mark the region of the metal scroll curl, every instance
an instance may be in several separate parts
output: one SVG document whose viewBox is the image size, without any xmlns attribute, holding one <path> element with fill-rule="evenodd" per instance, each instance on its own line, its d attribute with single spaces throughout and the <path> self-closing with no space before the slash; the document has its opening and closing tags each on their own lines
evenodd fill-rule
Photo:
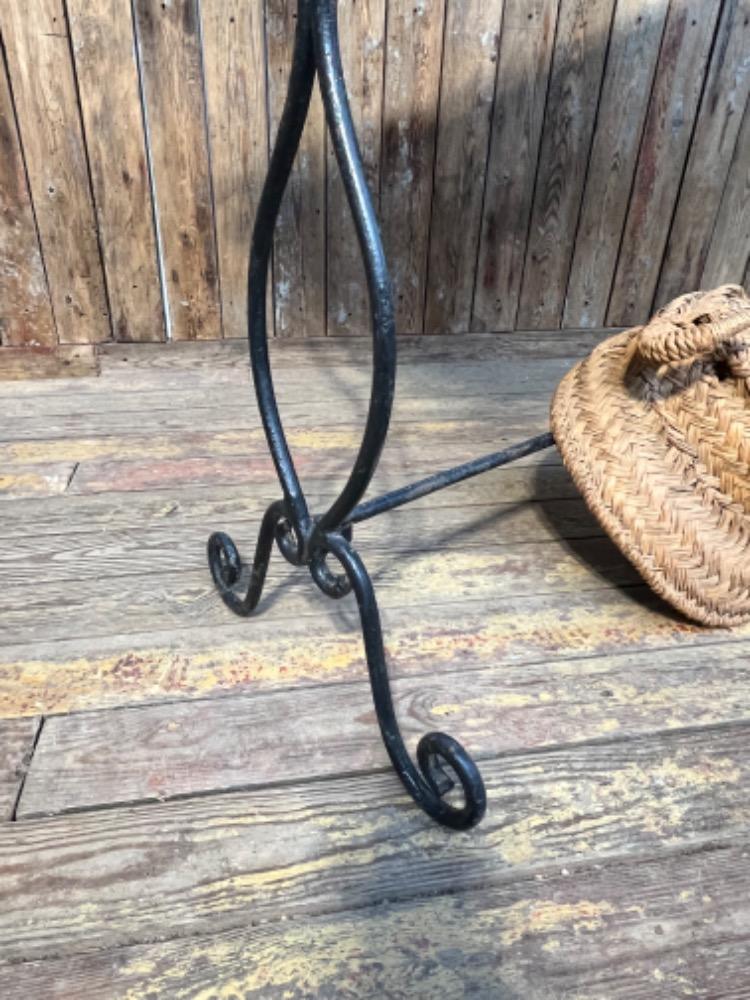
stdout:
<svg viewBox="0 0 750 1000">
<path fill-rule="evenodd" d="M 366 181 L 345 88 L 338 37 L 335 0 L 299 0 L 296 33 L 287 95 L 259 205 L 252 238 L 248 279 L 249 350 L 257 403 L 283 495 L 267 509 L 260 528 L 252 567 L 245 569 L 234 541 L 224 532 L 215 532 L 208 540 L 208 560 L 213 579 L 224 603 L 237 615 L 251 615 L 260 601 L 274 541 L 290 564 L 307 566 L 316 585 L 331 598 L 341 598 L 353 590 L 357 599 L 372 690 L 381 733 L 394 768 L 415 802 L 431 817 L 448 828 L 465 829 L 479 823 L 486 809 L 486 791 L 475 763 L 460 744 L 444 733 L 429 733 L 418 743 L 416 764 L 412 761 L 400 732 L 391 695 L 378 608 L 370 576 L 351 542 L 351 523 L 358 518 L 355 510 L 371 481 L 387 435 L 395 387 L 396 347 L 392 289 L 380 233 Z M 372 330 L 373 363 L 369 407 L 361 443 L 350 474 L 338 496 L 322 515 L 311 516 L 285 437 L 274 390 L 267 343 L 266 290 L 274 227 L 305 123 L 316 73 L 319 79 L 328 127 L 355 225 L 367 279 Z M 464 792 L 461 806 L 446 797 L 457 784 Z M 343 572 L 335 573 L 327 563 L 334 557 Z"/>
</svg>

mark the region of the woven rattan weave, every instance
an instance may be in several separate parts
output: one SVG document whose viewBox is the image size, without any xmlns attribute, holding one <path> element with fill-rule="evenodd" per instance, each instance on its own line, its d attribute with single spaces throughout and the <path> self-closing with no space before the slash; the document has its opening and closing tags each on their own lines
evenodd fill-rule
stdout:
<svg viewBox="0 0 750 1000">
<path fill-rule="evenodd" d="M 686 294 L 667 305 L 646 325 L 608 338 L 564 377 L 553 399 L 551 416 L 554 435 L 566 465 L 587 502 L 609 534 L 657 592 L 687 616 L 710 626 L 734 626 L 750 619 L 750 300 L 741 287 L 728 285 L 712 291 Z"/>
</svg>

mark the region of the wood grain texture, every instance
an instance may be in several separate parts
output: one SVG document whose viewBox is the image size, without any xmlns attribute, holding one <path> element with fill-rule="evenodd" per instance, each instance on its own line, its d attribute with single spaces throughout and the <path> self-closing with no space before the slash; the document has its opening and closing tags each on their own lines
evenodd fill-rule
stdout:
<svg viewBox="0 0 750 1000">
<path fill-rule="evenodd" d="M 107 339 L 111 334 L 89 177 L 63 0 L 30 0 L 26 4 L 3 3 L 0 22 L 30 186 L 38 226 L 59 341 L 63 343 L 92 343 Z"/>
<path fill-rule="evenodd" d="M 635 324 L 646 320 L 653 305 L 690 287 L 742 280 L 748 264 L 744 133 L 738 135 L 748 88 L 747 0 L 487 0 L 343 0 L 339 9 L 344 62 L 370 186 L 382 224 L 393 275 L 398 333 L 434 333 Z M 294 31 L 295 3 L 259 0 L 247 11 L 235 0 L 70 0 L 8 0 L 0 16 L 19 128 L 0 130 L 10 144 L 4 164 L 4 302 L 0 344 L 96 343 L 113 338 L 174 340 L 244 336 L 246 263 L 252 219 L 285 94 Z M 340 332 L 370 336 L 363 272 L 316 85 L 310 115 L 278 223 L 267 303 L 270 333 L 293 340 Z M 28 161 L 28 196 L 19 148 Z"/>
<path fill-rule="evenodd" d="M 535 191 L 517 320 L 518 325 L 532 328 L 553 329 L 560 327 L 563 312 L 564 298 L 594 127 L 614 4 L 612 0 L 561 0 L 544 125 L 538 164 Z"/>
<path fill-rule="evenodd" d="M 723 6 L 704 91 L 689 154 L 657 291 L 655 304 L 658 308 L 683 292 L 698 288 L 703 274 L 718 211 L 737 143 L 737 138 L 750 91 L 750 0 L 729 0 Z M 736 261 L 735 280 L 741 279 L 742 261 Z"/>
<path fill-rule="evenodd" d="M 9 585 L 33 584 L 39 577 L 38 565 L 45 563 L 45 581 L 83 580 L 99 577 L 106 562 L 109 577 L 139 575 L 147 557 L 154 572 L 166 572 L 181 565 L 186 570 L 203 570 L 205 560 L 204 545 L 209 532 L 220 519 L 225 531 L 251 540 L 259 518 L 248 511 L 229 513 L 230 504 L 217 503 L 187 521 L 180 519 L 179 504 L 155 527 L 133 524 L 123 530 L 106 523 L 106 541 L 100 535 L 104 521 L 100 518 L 98 528 L 81 522 L 79 512 L 69 514 L 77 519 L 62 534 L 53 534 L 47 524 L 24 536 L 20 522 L 8 514 L 8 504 L 3 504 L 4 538 L 16 536 L 13 550 L 0 558 L 0 572 Z M 551 509 L 538 503 L 526 505 L 501 503 L 493 510 L 469 507 L 405 508 L 386 522 L 374 522 L 361 532 L 362 545 L 370 552 L 383 551 L 413 554 L 425 550 L 503 550 L 509 545 L 535 545 L 544 541 L 553 545 L 561 539 L 581 539 L 577 554 L 596 558 L 595 547 L 584 543 L 603 534 L 580 500 L 549 501 Z M 528 554 L 531 561 L 536 554 L 533 548 Z M 613 570 L 623 572 L 615 561 Z M 606 554 L 598 556 L 601 566 Z"/>
<path fill-rule="evenodd" d="M 6 467 L 56 460 L 70 459 L 75 461 L 185 458 L 241 456 L 256 461 L 260 469 L 266 456 L 264 431 L 256 425 L 253 429 L 204 430 L 158 433 L 129 433 L 121 435 L 81 436 L 65 439 L 7 441 L 0 444 L 0 459 Z M 454 421 L 414 421 L 396 425 L 393 437 L 393 459 L 398 451 L 401 459 L 420 454 L 417 450 L 422 443 L 421 455 L 438 457 L 442 453 L 448 463 L 474 440 L 477 449 L 494 445 L 500 449 L 515 434 L 531 434 L 538 426 L 538 415 L 520 414 L 497 431 L 480 420 Z M 329 470 L 345 468 L 361 437 L 361 428 L 357 425 L 323 425 L 290 427 L 287 436 L 290 446 L 298 453 L 300 470 L 317 455 L 317 461 L 323 463 L 316 474 L 323 477 Z"/>
<path fill-rule="evenodd" d="M 505 0 L 494 109 L 471 328 L 475 330 L 508 330 L 515 328 L 530 218 L 559 0 Z"/>
<path fill-rule="evenodd" d="M 150 390 L 129 394 L 112 390 L 107 396 L 88 394 L 81 401 L 82 409 L 74 413 L 61 411 L 60 399 L 56 396 L 38 395 L 34 397 L 33 414 L 22 421 L 0 425 L 0 441 L 67 439 L 81 433 L 81 415 L 97 416 L 96 432 L 101 435 L 186 430 L 191 412 L 194 419 L 219 431 L 243 428 L 255 430 L 260 418 L 251 412 L 243 412 L 239 409 L 247 400 L 247 393 L 239 386 L 228 388 L 221 404 L 211 403 L 204 393 L 176 390 L 158 395 Z M 483 395 L 476 392 L 465 397 L 442 399 L 403 397 L 394 409 L 393 422 L 489 420 L 498 422 L 504 418 L 506 397 L 501 393 Z M 327 399 L 309 404 L 284 400 L 284 426 L 289 427 L 324 424 L 330 409 Z M 546 400 L 529 397 L 521 392 L 514 394 L 518 417 L 530 421 L 537 421 L 541 430 L 548 418 Z M 339 405 L 328 426 L 355 425 L 363 415 L 365 399 L 347 397 Z M 4 401 L 3 410 L 9 417 L 29 412 L 29 398 L 17 397 Z M 134 427 L 134 414 L 138 414 L 138 428 Z M 292 395 L 287 388 L 284 395 Z"/>
<path fill-rule="evenodd" d="M 33 716 L 19 719 L 0 719 L 0 823 L 7 821 L 14 817 L 16 802 L 31 759 L 40 723 L 39 718 Z"/>
<path fill-rule="evenodd" d="M 702 277 L 702 287 L 713 287 L 729 281 L 741 280 L 744 259 L 750 266 L 750 101 L 745 108 L 742 125 L 739 133 L 732 163 L 713 232 Z"/>
<path fill-rule="evenodd" d="M 283 686 L 361 680 L 365 662 L 354 608 L 318 603 L 316 614 L 313 591 L 307 613 L 291 615 L 303 602 L 272 586 L 252 629 L 224 614 L 217 629 L 215 612 L 204 622 L 204 608 L 214 600 L 209 583 L 202 581 L 198 592 L 174 594 L 173 583 L 162 578 L 138 598 L 141 608 L 151 616 L 138 623 L 138 609 L 129 590 L 123 609 L 112 592 L 100 597 L 94 630 L 78 628 L 92 604 L 90 586 L 79 598 L 65 598 L 71 613 L 61 627 L 59 614 L 29 650 L 27 632 L 18 644 L 0 647 L 0 714 L 17 716 L 113 706 L 138 702 L 256 691 Z M 489 607 L 485 600 L 445 600 L 429 608 L 414 596 L 409 604 L 402 593 L 381 602 L 391 672 L 398 677 L 417 673 L 483 669 L 488 663 L 515 665 L 553 658 L 560 662 L 585 657 L 676 650 L 719 656 L 719 647 L 740 645 L 747 640 L 747 629 L 734 633 L 703 631 L 675 618 L 644 589 L 631 588 L 626 592 L 604 588 L 564 594 L 494 598 Z M 193 617 L 177 606 L 177 599 L 192 602 Z M 157 616 L 152 608 L 156 602 L 162 605 Z"/>
<path fill-rule="evenodd" d="M 216 791 L 270 786 L 281 781 L 304 781 L 312 773 L 318 778 L 335 776 L 344 760 L 348 774 L 388 769 L 388 759 L 379 736 L 368 682 L 332 684 L 208 700 L 192 700 L 47 718 L 27 777 L 17 814 L 21 818 Z M 748 670 L 740 646 L 721 647 L 705 662 L 688 659 L 680 651 L 661 654 L 658 674 L 649 668 L 650 653 L 578 660 L 563 670 L 548 661 L 509 671 L 504 663 L 473 671 L 468 685 L 465 671 L 418 675 L 396 680 L 393 696 L 407 744 L 413 748 L 425 732 L 446 729 L 468 746 L 476 760 L 526 749 L 541 749 L 610 736 L 624 739 L 668 728 L 725 724 L 749 717 Z M 296 720 L 286 739 L 278 740 L 290 717 Z"/>
<path fill-rule="evenodd" d="M 544 764 L 535 752 L 484 761 L 489 807 L 484 823 L 471 833 L 450 837 L 418 811 L 393 774 L 350 777 L 193 800 L 84 813 L 0 827 L 0 872 L 4 885 L 4 905 L 0 915 L 0 958 L 4 961 L 61 955 L 245 927 L 250 912 L 255 920 L 316 914 L 347 906 L 363 907 L 384 899 L 395 901 L 429 893 L 485 888 L 566 863 L 656 853 L 667 839 L 672 852 L 743 835 L 749 821 L 750 753 L 745 726 L 561 748 L 545 753 Z"/>
<path fill-rule="evenodd" d="M 675 0 L 669 10 L 629 205 L 607 316 L 608 324 L 632 325 L 646 319 L 652 308 L 659 272 L 690 141 L 694 119 L 700 98 L 720 4 L 717 0 Z"/>
<path fill-rule="evenodd" d="M 259 1000 L 370 997 L 411 1000 L 415 995 L 465 1000 L 468 991 L 486 1000 L 515 997 L 539 1000 L 674 1000 L 675 996 L 744 998 L 750 891 L 744 845 L 740 840 L 718 843 L 713 847 L 654 857 L 610 860 L 602 864 L 574 864 L 484 890 L 392 903 L 289 922 L 263 924 L 199 938 L 132 947 L 6 967 L 2 970 L 8 1000 L 25 1000 L 30 996 L 64 1000 L 172 1000 L 176 997 L 223 996 Z"/>
<path fill-rule="evenodd" d="M 250 499 L 244 486 L 226 487 L 218 493 L 213 486 L 190 485 L 143 493 L 73 494 L 67 498 L 64 509 L 52 498 L 4 504 L 0 521 L 0 538 L 13 538 L 25 520 L 33 519 L 37 535 L 63 535 L 68 531 L 75 533 L 146 531 L 171 523 L 176 531 L 192 525 L 214 525 L 220 520 L 247 533 L 259 514 L 277 496 L 278 488 L 269 478 Z M 470 544 L 476 532 L 489 539 L 495 517 L 527 536 L 536 531 L 540 539 L 558 529 L 573 533 L 578 529 L 591 536 L 591 519 L 584 516 L 582 501 L 564 467 L 550 465 L 542 478 L 535 467 L 506 467 L 468 481 L 455 491 L 444 490 L 392 513 L 405 527 L 393 544 L 407 547 L 421 518 L 430 517 L 440 540 L 448 543 L 452 524 L 460 524 L 461 511 L 465 511 L 464 523 L 471 526 L 460 543 Z M 330 485 L 326 481 L 310 480 L 306 492 L 312 506 L 317 509 L 330 499 Z M 388 531 L 374 518 L 364 530 L 371 544 Z M 533 504 L 554 503 L 555 523 L 545 527 L 544 509 L 537 511 Z M 432 547 L 432 539 L 424 537 L 425 547 Z"/>
<path fill-rule="evenodd" d="M 206 128 L 198 0 L 135 0 L 136 21 L 155 194 L 166 287 L 169 335 L 175 340 L 220 338 L 221 332 L 218 268 Z"/>
<path fill-rule="evenodd" d="M 431 333 L 462 332 L 469 329 L 489 143 L 503 5 L 485 3 L 480 0 L 447 0 L 431 222 L 425 318 L 425 331 Z"/>
<path fill-rule="evenodd" d="M 51 346 L 56 344 L 57 336 L 27 181 L 5 62 L 0 62 L 0 216 L 0 300 L 3 304 L 0 316 L 0 346 Z"/>
<path fill-rule="evenodd" d="M 86 345 L 59 345 L 51 348 L 33 347 L 27 344 L 24 348 L 3 348 L 0 352 L 0 380 L 24 380 L 51 379 L 89 376 L 98 374 L 99 369 L 97 357 L 92 346 Z"/>
<path fill-rule="evenodd" d="M 201 4 L 203 54 L 218 251 L 221 279 L 223 336 L 238 337 L 246 335 L 247 273 L 251 233 L 268 161 L 268 135 L 263 4 L 248 5 L 237 0 L 210 0 Z"/>
<path fill-rule="evenodd" d="M 426 0 L 417 4 L 410 0 L 389 0 L 387 7 L 387 29 L 383 111 L 383 141 L 380 184 L 380 216 L 385 248 L 394 284 L 396 327 L 401 334 L 422 332 L 426 284 L 430 208 L 432 197 L 434 159 L 443 35 L 445 0 Z"/>
<path fill-rule="evenodd" d="M 206 455 L 176 457 L 163 459 L 134 458 L 129 461 L 119 461 L 113 458 L 93 459 L 81 464 L 72 487 L 74 493 L 88 494 L 115 491 L 162 489 L 193 484 L 219 486 L 249 484 L 257 486 L 268 482 L 270 471 L 269 459 L 265 454 L 260 461 L 249 461 L 247 455 L 237 454 L 219 458 Z M 414 468 L 414 475 L 421 476 L 433 471 L 442 456 L 445 465 L 456 464 L 466 458 L 466 448 L 425 453 L 416 447 L 403 451 L 393 457 L 389 472 L 384 468 L 379 471 L 376 488 L 384 492 L 404 485 L 403 466 L 393 464 L 399 459 L 413 461 L 416 453 L 420 455 L 420 464 Z M 352 447 L 349 443 L 345 449 L 330 454 L 321 467 L 322 451 L 316 456 L 311 452 L 297 464 L 298 472 L 308 481 L 317 474 L 327 477 L 329 482 L 343 480 L 350 465 Z"/>
<path fill-rule="evenodd" d="M 78 87 L 95 198 L 114 337 L 122 341 L 158 341 L 166 339 L 143 120 L 130 5 L 119 0 L 69 0 L 67 6 Z"/>
<path fill-rule="evenodd" d="M 530 1000 L 670 1000 L 679 995 L 742 997 L 748 940 L 746 867 L 750 768 L 747 629 L 716 632 L 685 623 L 648 592 L 586 511 L 554 451 L 541 453 L 356 528 L 356 540 L 378 588 L 395 702 L 410 749 L 428 728 L 450 731 L 478 756 L 490 795 L 488 817 L 471 833 L 448 835 L 416 809 L 389 767 L 378 735 L 354 600 L 328 601 L 276 556 L 259 616 L 245 622 L 219 604 L 203 561 L 208 530 L 228 527 L 245 551 L 254 543 L 258 512 L 278 491 L 255 413 L 247 408 L 246 345 L 222 343 L 109 346 L 100 378 L 0 385 L 2 469 L 9 478 L 65 472 L 63 495 L 1 500 L 0 714 L 28 735 L 46 717 L 14 822 L 0 824 L 0 979 L 3 996 L 146 1000 L 218 995 L 264 998 L 369 995 L 521 996 Z M 559 376 L 602 335 L 588 333 L 405 339 L 400 401 L 375 491 L 546 425 L 546 397 Z M 356 416 L 367 396 L 369 346 L 362 341 L 274 345 L 279 396 L 315 508 L 330 497 L 332 474 L 348 467 L 362 428 Z M 77 491 L 92 471 L 120 489 L 94 495 Z M 219 470 L 232 464 L 238 485 L 224 489 Z M 345 398 L 330 417 L 324 401 Z"/>
<path fill-rule="evenodd" d="M 596 128 L 590 157 L 581 213 L 566 294 L 563 325 L 595 327 L 604 323 L 645 118 L 668 7 L 668 0 L 659 0 L 645 4 L 640 0 L 620 0 L 615 9 Z"/>
<path fill-rule="evenodd" d="M 60 561 L 62 569 L 51 573 L 49 581 L 30 586 L 19 583 L 17 573 L 9 574 L 14 587 L 0 597 L 0 607 L 4 625 L 0 645 L 19 644 L 32 632 L 38 641 L 188 627 L 197 622 L 236 631 L 241 625 L 229 617 L 204 567 L 181 569 L 180 555 L 161 537 L 146 539 L 144 547 L 119 557 L 105 542 L 73 536 L 71 544 L 79 542 L 85 550 L 81 562 L 89 567 L 76 579 L 76 565 L 66 570 L 64 556 Z M 575 546 L 579 559 L 572 558 L 564 546 L 556 542 L 512 544 L 486 552 L 454 550 L 411 554 L 392 569 L 389 554 L 368 551 L 364 539 L 362 548 L 377 579 L 380 605 L 385 609 L 418 607 L 429 598 L 436 606 L 497 600 L 498 607 L 513 600 L 544 596 L 559 608 L 570 594 L 593 596 L 614 588 L 638 588 L 637 596 L 643 596 L 638 575 L 607 539 L 581 539 Z M 265 622 L 278 622 L 288 615 L 323 620 L 330 609 L 310 587 L 305 575 L 290 574 L 277 562 L 270 568 Z M 101 575 L 107 572 L 111 560 L 117 587 L 102 588 Z M 348 601 L 339 615 L 350 621 L 355 610 Z M 622 603 L 627 607 L 627 595 L 621 596 Z M 74 592 L 67 583 L 76 580 Z M 203 556 L 203 544 L 195 553 Z M 39 621 L 43 608 L 50 608 Z"/>
<path fill-rule="evenodd" d="M 11 498 L 16 499 L 34 496 L 51 496 L 65 492 L 76 469 L 76 463 L 68 462 L 56 462 L 29 466 L 13 471 L 4 471 L 0 476 L 0 499 Z"/>
<path fill-rule="evenodd" d="M 322 337 L 326 332 L 326 140 L 323 107 L 316 81 L 308 117 L 277 222 L 274 245 L 273 272 L 275 329 L 278 338 Z M 275 138 L 285 98 L 294 37 L 294 7 L 285 0 L 266 0 L 266 25 L 269 105 L 271 141 Z"/>
<path fill-rule="evenodd" d="M 522 330 L 504 333 L 500 336 L 462 332 L 460 339 L 404 336 L 400 339 L 398 357 L 402 366 L 450 362 L 453 367 L 462 369 L 473 362 L 499 360 L 522 362 L 529 359 L 544 361 L 583 356 L 610 334 L 607 330 L 582 330 L 559 332 Z M 136 367 L 142 371 L 158 369 L 162 378 L 176 369 L 192 369 L 194 375 L 209 376 L 214 367 L 243 369 L 246 377 L 248 342 L 242 338 L 220 343 L 174 343 L 166 346 L 103 344 L 98 350 L 112 374 L 125 367 Z M 272 356 L 280 362 L 280 378 L 299 367 L 314 368 L 360 366 L 371 357 L 371 346 L 367 338 L 333 339 L 318 337 L 303 341 L 275 341 L 271 349 Z M 440 378 L 439 368 L 430 368 L 429 377 Z M 514 383 L 509 379 L 503 390 L 511 391 Z"/>
<path fill-rule="evenodd" d="M 337 6 L 342 60 L 351 109 L 368 187 L 375 206 L 379 203 L 385 28 L 385 0 L 341 0 Z M 358 248 L 355 230 L 333 146 L 329 140 L 327 147 L 327 328 L 329 335 L 369 334 L 370 324 L 365 271 Z"/>
</svg>

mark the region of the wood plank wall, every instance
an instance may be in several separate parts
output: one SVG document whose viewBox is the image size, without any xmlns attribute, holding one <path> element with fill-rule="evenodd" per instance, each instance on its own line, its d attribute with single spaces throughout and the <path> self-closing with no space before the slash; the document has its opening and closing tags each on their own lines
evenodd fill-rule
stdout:
<svg viewBox="0 0 750 1000">
<path fill-rule="evenodd" d="M 342 43 L 355 121 L 395 280 L 398 326 L 401 333 L 559 329 L 636 323 L 681 290 L 747 279 L 750 269 L 750 0 L 338 0 Z M 244 336 L 245 262 L 252 219 L 284 95 L 294 14 L 289 0 L 5 0 L 0 6 L 0 145 L 0 336 L 3 347 L 51 349 L 58 345 Z M 282 337 L 367 334 L 363 275 L 318 93 L 279 222 L 268 307 L 275 335 Z"/>
</svg>

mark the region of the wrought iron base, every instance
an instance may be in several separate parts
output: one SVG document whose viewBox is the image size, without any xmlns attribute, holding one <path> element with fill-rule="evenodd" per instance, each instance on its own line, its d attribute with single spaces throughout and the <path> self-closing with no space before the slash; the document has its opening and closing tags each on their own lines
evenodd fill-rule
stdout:
<svg viewBox="0 0 750 1000">
<path fill-rule="evenodd" d="M 248 303 L 250 357 L 258 405 L 284 498 L 268 507 L 261 525 L 248 583 L 244 583 L 241 557 L 231 537 L 218 531 L 208 539 L 208 558 L 213 580 L 226 605 L 238 615 L 249 616 L 259 603 L 274 542 L 291 565 L 308 567 L 315 584 L 330 597 L 339 599 L 353 591 L 358 604 L 373 696 L 383 740 L 396 772 L 415 801 L 439 823 L 457 830 L 478 824 L 487 808 L 484 784 L 474 761 L 456 740 L 441 732 L 428 733 L 419 741 L 416 766 L 407 752 L 396 718 L 389 684 L 379 612 L 371 579 L 352 543 L 352 525 L 475 475 L 553 445 L 549 432 L 360 504 L 370 482 L 387 435 L 395 386 L 396 344 L 391 284 L 375 214 L 367 187 L 348 102 L 341 63 L 334 0 L 299 0 L 294 50 L 285 105 L 255 221 L 250 255 Z M 311 515 L 288 448 L 277 407 L 268 355 L 266 319 L 266 289 L 274 226 L 304 126 L 316 72 L 319 79 L 328 127 L 355 223 L 367 278 L 373 336 L 373 369 L 369 408 L 361 445 L 351 473 L 339 496 L 323 515 Z M 463 790 L 463 805 L 457 805 L 445 798 L 458 782 Z M 329 557 L 339 565 L 335 572 L 328 564 Z"/>
</svg>

